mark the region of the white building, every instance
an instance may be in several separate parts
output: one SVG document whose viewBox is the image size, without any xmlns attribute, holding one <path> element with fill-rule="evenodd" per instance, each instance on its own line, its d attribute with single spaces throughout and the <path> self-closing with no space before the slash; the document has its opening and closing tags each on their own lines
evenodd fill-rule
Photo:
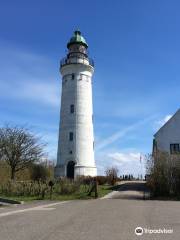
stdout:
<svg viewBox="0 0 180 240">
<path fill-rule="evenodd" d="M 60 116 L 59 137 L 57 159 L 57 164 L 55 170 L 55 177 L 66 177 L 73 178 L 77 176 L 97 176 L 97 171 L 94 158 L 94 147 L 93 124 L 92 92 L 92 77 L 94 70 L 94 65 L 92 60 L 88 56 L 87 50 L 88 46 L 80 31 L 75 31 L 73 36 L 67 44 L 68 52 L 66 57 L 60 61 L 60 72 L 62 76 L 62 84 L 61 107 Z"/>
<path fill-rule="evenodd" d="M 157 152 L 155 151 L 167 152 L 171 154 L 180 153 L 180 108 L 162 127 L 158 130 L 154 136 L 153 145 L 153 153 Z"/>
</svg>

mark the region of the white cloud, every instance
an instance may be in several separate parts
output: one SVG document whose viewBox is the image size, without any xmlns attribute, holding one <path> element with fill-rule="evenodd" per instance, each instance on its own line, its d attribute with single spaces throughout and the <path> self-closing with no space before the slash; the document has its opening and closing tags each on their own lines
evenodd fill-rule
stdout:
<svg viewBox="0 0 180 240">
<path fill-rule="evenodd" d="M 46 150 L 51 158 L 56 158 L 58 133 L 58 124 L 57 117 L 59 117 L 60 95 L 60 85 L 61 87 L 60 76 L 58 70 L 58 64 L 59 60 L 55 59 L 49 59 L 48 57 L 20 48 L 1 43 L 0 46 L 0 64 L 1 68 L 0 75 L 0 87 L 1 91 L 0 98 L 1 106 L 8 106 L 8 108 L 2 107 L 0 124 L 4 125 L 4 122 L 9 122 L 13 124 L 26 125 L 36 134 L 41 137 L 47 144 Z M 50 111 L 55 108 L 54 112 Z M 37 113 L 40 113 L 37 118 Z M 48 112 L 50 112 L 50 116 Z"/>
<path fill-rule="evenodd" d="M 154 126 L 154 130 L 156 131 L 160 129 L 158 128 L 160 128 L 173 116 L 169 114 L 170 115 L 167 115 L 161 119 L 156 121 L 155 120 Z"/>
<path fill-rule="evenodd" d="M 100 142 L 98 144 L 96 148 L 97 152 L 98 151 L 110 145 L 114 142 L 123 137 L 130 132 L 135 130 L 139 127 L 150 121 L 156 117 L 154 116 L 150 116 L 152 117 L 149 117 L 143 120 L 137 122 L 119 131 L 118 131 Z"/>
<path fill-rule="evenodd" d="M 20 81 L 16 84 L 14 85 L 13 83 L 11 84 L 7 82 L 7 83 L 0 84 L 2 93 L 0 97 L 3 98 L 13 99 L 18 100 L 26 100 L 38 103 L 39 104 L 46 104 L 50 105 L 54 107 L 59 107 L 60 101 L 60 95 L 59 88 L 49 80 L 49 82 L 43 82 L 39 79 L 36 81 L 29 79 L 29 81 L 24 82 Z"/>
<path fill-rule="evenodd" d="M 29 100 L 32 100 L 40 103 L 49 104 L 56 107 L 57 106 L 59 106 L 60 100 L 60 98 L 58 90 L 56 85 L 53 85 L 49 80 L 49 83 L 45 82 L 46 83 L 40 82 L 31 82 L 24 84 L 23 83 L 15 94 L 16 98 L 21 98 Z"/>
<path fill-rule="evenodd" d="M 97 155 L 96 159 L 98 170 L 98 174 L 100 175 L 104 174 L 105 171 L 107 167 L 111 167 L 114 166 L 118 168 L 119 172 L 120 175 L 131 174 L 132 174 L 135 176 L 137 176 L 143 174 L 144 176 L 145 172 L 145 163 L 143 155 L 139 152 L 141 151 L 135 150 L 134 151 L 127 149 L 121 149 L 123 150 L 116 151 L 112 151 L 104 153 L 102 152 Z M 141 162 L 140 159 L 140 155 L 141 157 Z"/>
<path fill-rule="evenodd" d="M 118 152 L 114 152 L 116 153 L 112 153 L 108 154 L 108 157 L 118 162 L 119 163 L 124 164 L 122 163 L 127 163 L 133 161 L 137 162 L 138 160 L 139 162 L 140 157 L 140 153 L 132 152 L 126 153 Z"/>
<path fill-rule="evenodd" d="M 51 105 L 53 107 L 59 107 L 60 99 L 60 80 L 58 83 L 57 79 L 59 78 L 57 69 L 56 68 L 57 66 L 49 59 L 43 56 L 20 49 L 5 46 L 4 48 L 0 49 L 1 51 L 0 65 L 2 66 L 2 70 L 0 73 L 0 77 L 1 99 L 10 99 L 19 100 L 30 101 L 35 102 L 39 104 Z"/>
</svg>

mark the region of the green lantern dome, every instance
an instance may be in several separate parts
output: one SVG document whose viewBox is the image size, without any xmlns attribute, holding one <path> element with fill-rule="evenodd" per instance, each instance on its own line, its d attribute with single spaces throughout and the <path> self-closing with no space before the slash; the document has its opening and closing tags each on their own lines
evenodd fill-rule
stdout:
<svg viewBox="0 0 180 240">
<path fill-rule="evenodd" d="M 74 33 L 74 34 L 71 38 L 67 45 L 67 47 L 68 49 L 70 45 L 78 43 L 84 45 L 87 49 L 88 47 L 88 43 L 87 45 L 86 41 L 83 36 L 82 36 L 80 31 L 78 30 L 77 29 Z"/>
</svg>

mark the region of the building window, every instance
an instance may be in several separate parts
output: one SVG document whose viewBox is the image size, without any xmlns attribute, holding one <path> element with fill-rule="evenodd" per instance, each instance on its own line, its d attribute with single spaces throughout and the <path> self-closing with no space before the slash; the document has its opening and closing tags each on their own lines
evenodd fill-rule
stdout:
<svg viewBox="0 0 180 240">
<path fill-rule="evenodd" d="M 72 74 L 72 80 L 74 80 L 75 76 L 76 75 Z"/>
<path fill-rule="evenodd" d="M 69 141 L 73 141 L 73 132 L 70 132 L 69 135 Z"/>
<path fill-rule="evenodd" d="M 72 154 L 72 150 L 71 151 L 70 149 L 69 154 Z"/>
<path fill-rule="evenodd" d="M 156 153 L 157 153 L 157 143 L 155 139 L 153 139 L 153 154 Z"/>
<path fill-rule="evenodd" d="M 171 154 L 175 154 L 180 152 L 180 145 L 176 143 L 174 144 L 170 144 L 170 152 Z"/>
<path fill-rule="evenodd" d="M 72 103 L 70 106 L 70 113 L 74 113 L 74 105 Z"/>
</svg>

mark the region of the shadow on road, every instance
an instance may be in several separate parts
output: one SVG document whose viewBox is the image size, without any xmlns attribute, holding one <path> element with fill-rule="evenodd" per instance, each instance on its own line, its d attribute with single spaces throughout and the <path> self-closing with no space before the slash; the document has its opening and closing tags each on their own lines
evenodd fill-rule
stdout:
<svg viewBox="0 0 180 240">
<path fill-rule="evenodd" d="M 150 194 L 149 190 L 146 185 L 146 182 L 141 182 L 135 181 L 137 182 L 127 182 L 123 184 L 117 185 L 111 188 L 111 190 L 116 191 L 111 197 L 113 199 L 130 199 L 135 200 L 133 199 L 140 200 L 144 200 L 149 199 Z"/>
<path fill-rule="evenodd" d="M 148 191 L 147 187 L 145 182 L 126 182 L 126 183 L 114 186 L 115 187 L 111 187 L 111 190 L 116 191 Z"/>
</svg>

